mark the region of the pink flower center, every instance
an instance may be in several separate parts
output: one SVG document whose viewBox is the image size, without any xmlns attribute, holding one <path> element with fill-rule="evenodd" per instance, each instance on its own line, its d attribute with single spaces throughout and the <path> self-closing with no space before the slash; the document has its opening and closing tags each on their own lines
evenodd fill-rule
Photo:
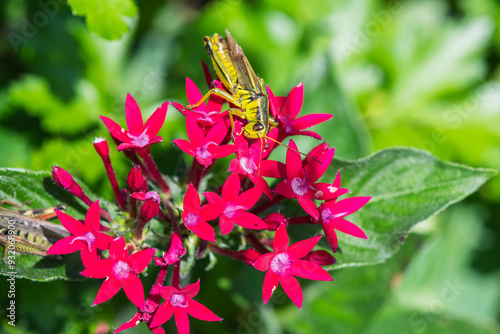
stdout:
<svg viewBox="0 0 500 334">
<path fill-rule="evenodd" d="M 114 274 L 117 279 L 122 280 L 120 279 L 125 279 L 129 277 L 131 270 L 129 264 L 124 261 L 120 260 L 119 259 L 112 267 L 113 274 Z"/>
<path fill-rule="evenodd" d="M 193 110 L 193 112 L 199 115 L 197 120 L 198 122 L 213 125 L 214 123 L 214 119 L 212 119 L 212 116 L 217 115 L 220 113 L 216 111 L 207 112 L 202 110 Z"/>
<path fill-rule="evenodd" d="M 198 224 L 200 220 L 200 216 L 194 213 L 190 212 L 189 212 L 184 220 L 184 224 L 189 227 L 194 226 Z"/>
<path fill-rule="evenodd" d="M 137 135 L 137 136 L 130 133 L 131 132 L 127 133 L 128 137 L 132 138 L 131 139 L 131 144 L 133 144 L 142 147 L 147 146 L 145 145 L 149 144 L 150 139 L 148 134 L 147 133 L 148 128 L 146 128 L 141 134 Z"/>
<path fill-rule="evenodd" d="M 285 132 L 289 133 L 290 131 L 291 133 L 292 129 L 291 125 L 289 121 L 286 117 L 282 116 L 281 115 L 280 120 L 282 120 L 285 125 Z"/>
<path fill-rule="evenodd" d="M 212 155 L 208 149 L 209 145 L 217 145 L 215 142 L 211 141 L 202 146 L 197 147 L 196 150 L 196 154 L 199 158 L 204 159 L 212 158 L 211 157 Z"/>
<path fill-rule="evenodd" d="M 285 275 L 287 271 L 291 268 L 292 265 L 292 261 L 287 253 L 280 253 L 276 255 L 273 258 L 270 263 L 270 270 L 281 276 Z"/>
<path fill-rule="evenodd" d="M 312 186 L 308 184 L 307 179 L 308 178 L 303 178 L 295 177 L 295 178 L 291 180 L 291 186 L 294 193 L 300 196 L 304 196 L 309 190 L 315 190 Z"/>
<path fill-rule="evenodd" d="M 170 299 L 170 304 L 174 307 L 187 308 L 188 306 L 188 302 L 184 296 L 179 294 L 173 294 L 171 298 Z"/>
<path fill-rule="evenodd" d="M 257 169 L 252 159 L 247 157 L 241 157 L 239 161 L 242 168 L 247 174 L 254 174 L 256 169 Z"/>
<path fill-rule="evenodd" d="M 233 218 L 236 212 L 241 209 L 246 210 L 247 208 L 243 206 L 239 205 L 236 205 L 230 202 L 229 202 L 226 207 L 223 213 L 227 218 Z"/>
<path fill-rule="evenodd" d="M 324 208 L 321 212 L 321 216 L 322 220 L 324 223 L 328 223 L 332 220 L 336 218 L 342 217 L 347 215 L 349 213 L 347 212 L 343 212 L 335 214 L 332 214 L 331 210 L 327 208 Z"/>
<path fill-rule="evenodd" d="M 72 240 L 70 244 L 71 244 L 77 240 L 82 240 L 80 241 L 86 242 L 88 249 L 89 253 L 91 251 L 91 247 L 94 243 L 96 240 L 96 238 L 93 232 L 91 230 L 84 235 L 76 237 Z"/>
</svg>

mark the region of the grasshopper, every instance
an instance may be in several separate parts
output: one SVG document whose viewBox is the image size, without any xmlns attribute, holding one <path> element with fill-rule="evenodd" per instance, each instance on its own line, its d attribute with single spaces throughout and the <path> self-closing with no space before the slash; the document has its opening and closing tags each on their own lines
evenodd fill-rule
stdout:
<svg viewBox="0 0 500 334">
<path fill-rule="evenodd" d="M 208 92 L 194 105 L 186 106 L 191 109 L 196 107 L 203 103 L 212 93 L 221 97 L 236 107 L 229 110 L 229 114 L 233 131 L 234 129 L 234 121 L 233 117 L 237 116 L 244 120 L 248 121 L 243 130 L 244 137 L 254 139 L 260 139 L 267 138 L 269 131 L 278 126 L 278 122 L 269 115 L 269 100 L 265 90 L 263 80 L 256 75 L 241 48 L 227 30 L 225 31 L 226 39 L 216 33 L 212 37 L 204 36 L 204 45 L 212 61 L 217 76 L 226 90 L 214 88 Z"/>
<path fill-rule="evenodd" d="M 70 234 L 63 226 L 43 220 L 51 218 L 56 216 L 55 209 L 62 211 L 66 209 L 66 205 L 62 204 L 52 208 L 42 209 L 35 209 L 15 211 L 10 210 L 0 207 L 0 243 L 5 249 L 3 259 L 6 264 L 8 258 L 14 257 L 16 253 L 41 255 L 42 256 L 47 256 L 47 250 L 59 239 L 69 236 Z M 0 203 L 7 203 L 13 205 L 17 205 L 14 203 L 3 201 Z"/>
<path fill-rule="evenodd" d="M 242 130 L 244 136 L 251 139 L 260 139 L 261 143 L 261 147 L 264 147 L 263 140 L 265 138 L 290 149 L 291 148 L 274 139 L 266 135 L 280 124 L 269 114 L 269 99 L 266 92 L 263 79 L 257 76 L 240 46 L 227 30 L 225 30 L 225 38 L 216 33 L 212 37 L 208 36 L 204 36 L 204 43 L 206 50 L 212 61 L 217 76 L 226 90 L 215 88 L 208 91 L 196 104 L 185 107 L 191 110 L 201 104 L 212 94 L 221 97 L 237 108 L 230 108 L 229 113 L 232 129 L 234 132 L 234 115 L 248 122 Z M 309 157 L 307 154 L 292 149 L 298 153 Z M 312 159 L 318 161 L 317 159 L 310 157 Z"/>
</svg>

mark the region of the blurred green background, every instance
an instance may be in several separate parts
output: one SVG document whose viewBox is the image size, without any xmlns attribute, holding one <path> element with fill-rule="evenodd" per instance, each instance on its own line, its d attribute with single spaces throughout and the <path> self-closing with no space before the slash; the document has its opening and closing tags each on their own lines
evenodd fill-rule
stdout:
<svg viewBox="0 0 500 334">
<path fill-rule="evenodd" d="M 286 1 L 269 0 L 171 1 L 70 1 L 72 7 L 62 0 L 29 1 L 7 0 L 1 2 L 0 77 L 0 166 L 47 170 L 56 163 L 84 181 L 95 191 L 111 200 L 113 196 L 91 142 L 95 136 L 109 137 L 98 117 L 105 114 L 124 125 L 124 103 L 127 92 L 132 94 L 147 115 L 167 100 L 185 103 L 185 77 L 191 77 L 203 91 L 207 90 L 199 60 L 209 61 L 202 44 L 202 37 L 228 29 L 242 46 L 253 67 L 277 95 L 285 95 L 296 85 L 304 81 L 305 99 L 303 113 L 334 113 L 333 125 L 319 126 L 319 131 L 336 150 L 336 157 L 355 159 L 385 147 L 403 145 L 426 149 L 440 158 L 479 167 L 500 167 L 500 4 L 495 0 L 426 0 L 420 1 L 342 0 Z M 268 306 L 261 307 L 261 273 L 224 259 L 207 275 L 203 263 L 192 278 L 205 275 L 198 300 L 225 319 L 221 324 L 190 320 L 192 333 L 500 333 L 500 176 L 494 177 L 474 195 L 415 228 L 398 254 L 383 264 L 335 271 L 333 284 L 303 282 L 305 300 L 301 312 L 278 290 Z M 17 283 L 17 327 L 7 326 L 5 317 L 0 320 L 5 333 L 95 333 L 100 328 L 116 328 L 136 312 L 121 292 L 108 303 L 90 308 L 101 281 L 35 283 L 19 279 Z M 182 116 L 171 108 L 161 133 L 165 143 L 153 151 L 163 173 L 174 174 L 181 154 L 169 142 L 184 135 Z M 116 152 L 111 153 L 119 180 L 123 182 L 131 165 Z M 303 151 L 317 144 L 313 139 L 302 139 L 299 144 Z M 145 333 L 143 324 L 127 333 Z M 173 321 L 169 321 L 166 332 L 175 332 Z M 3 292 L 0 298 L 2 310 L 7 300 Z M 2 292 L 7 282 L 1 278 Z"/>
</svg>

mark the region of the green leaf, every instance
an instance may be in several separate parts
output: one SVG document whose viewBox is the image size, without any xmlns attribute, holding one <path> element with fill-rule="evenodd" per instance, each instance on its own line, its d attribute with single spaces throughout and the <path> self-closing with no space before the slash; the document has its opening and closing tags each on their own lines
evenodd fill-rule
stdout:
<svg viewBox="0 0 500 334">
<path fill-rule="evenodd" d="M 349 217 L 349 220 L 361 227 L 368 236 L 367 240 L 351 237 L 339 232 L 339 244 L 342 250 L 337 255 L 338 267 L 380 262 L 390 257 L 400 246 L 410 229 L 416 224 L 435 215 L 450 205 L 459 201 L 474 192 L 490 178 L 496 174 L 494 170 L 475 168 L 442 161 L 425 151 L 408 148 L 393 148 L 380 151 L 366 158 L 354 162 L 342 161 L 334 161 L 331 168 L 325 174 L 325 179 L 333 180 L 337 170 L 341 170 L 343 182 L 342 186 L 349 188 L 353 196 L 372 196 L 370 202 L 358 212 Z"/>
<path fill-rule="evenodd" d="M 63 203 L 67 204 L 67 209 L 66 213 L 78 219 L 84 219 L 86 208 L 72 196 L 61 187 L 56 184 L 53 180 L 50 172 L 35 172 L 22 169 L 0 168 L 0 199 L 7 200 L 18 203 L 29 201 L 29 208 L 45 208 L 54 206 Z M 79 268 L 80 262 L 78 253 L 61 258 L 44 257 L 36 255 L 17 255 L 15 262 L 15 269 L 10 268 L 2 261 L 0 261 L 0 274 L 5 275 L 11 275 L 10 273 L 15 272 L 14 276 L 26 278 L 38 281 L 48 281 L 56 279 L 76 279 L 83 268 Z M 96 198 L 81 182 L 77 180 L 87 194 L 92 198 Z M 0 245 L 0 251 L 3 255 L 4 245 Z"/>
<path fill-rule="evenodd" d="M 362 228 L 368 239 L 356 238 L 337 231 L 340 247 L 336 254 L 337 262 L 332 268 L 366 265 L 381 262 L 392 256 L 400 247 L 412 227 L 416 224 L 433 216 L 447 207 L 472 193 L 496 173 L 494 170 L 475 168 L 442 161 L 425 151 L 408 148 L 393 148 L 380 151 L 368 157 L 355 161 L 334 160 L 322 179 L 323 182 L 332 182 L 338 170 L 341 170 L 342 186 L 348 188 L 353 196 L 372 196 L 371 200 L 359 211 L 347 217 L 352 222 Z M 292 233 L 311 234 L 317 233 L 317 225 L 298 228 Z M 326 250 L 331 250 L 325 238 L 318 244 Z"/>
<path fill-rule="evenodd" d="M 87 25 L 90 31 L 99 34 L 102 38 L 113 40 L 120 39 L 124 33 L 128 32 L 128 27 L 122 18 L 125 16 L 132 17 L 137 15 L 137 8 L 133 0 L 95 0 L 91 1 L 75 0 L 69 0 L 68 3 L 71 7 L 75 15 L 86 16 Z"/>
</svg>

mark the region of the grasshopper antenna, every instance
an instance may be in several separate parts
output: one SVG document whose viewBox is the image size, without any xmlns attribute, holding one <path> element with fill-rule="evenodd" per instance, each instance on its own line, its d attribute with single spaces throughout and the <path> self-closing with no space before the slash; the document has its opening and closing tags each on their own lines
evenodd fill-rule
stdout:
<svg viewBox="0 0 500 334">
<path fill-rule="evenodd" d="M 321 162 L 315 158 L 310 156 L 307 154 L 303 153 L 288 146 L 274 139 L 267 136 L 265 136 L 265 138 L 270 140 L 278 144 L 291 150 L 309 158 L 321 164 L 323 163 Z"/>
</svg>

